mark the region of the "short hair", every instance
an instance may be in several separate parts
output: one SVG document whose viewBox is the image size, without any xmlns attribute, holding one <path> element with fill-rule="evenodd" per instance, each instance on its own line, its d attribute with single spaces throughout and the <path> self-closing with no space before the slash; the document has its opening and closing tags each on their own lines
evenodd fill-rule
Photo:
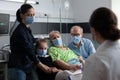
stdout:
<svg viewBox="0 0 120 80">
<path fill-rule="evenodd" d="M 49 35 L 49 39 L 51 36 L 51 35 L 56 33 L 60 34 L 60 32 L 58 31 L 54 31 L 54 30 L 50 32 Z"/>
<path fill-rule="evenodd" d="M 41 43 L 47 43 L 46 39 L 38 39 L 36 42 L 36 47 L 35 48 L 37 49 Z"/>
<path fill-rule="evenodd" d="M 76 27 L 78 27 L 80 30 L 82 34 L 83 32 L 83 28 L 82 27 L 78 25 L 75 25 L 71 28 L 70 33 L 72 29 Z"/>
<path fill-rule="evenodd" d="M 101 36 L 105 39 L 114 41 L 120 38 L 120 31 L 117 26 L 119 26 L 116 24 L 118 24 L 116 15 L 115 15 L 113 11 L 107 8 L 103 7 L 96 9 L 92 14 L 89 21 L 91 27 L 95 29 L 95 31 L 99 32 Z"/>
</svg>

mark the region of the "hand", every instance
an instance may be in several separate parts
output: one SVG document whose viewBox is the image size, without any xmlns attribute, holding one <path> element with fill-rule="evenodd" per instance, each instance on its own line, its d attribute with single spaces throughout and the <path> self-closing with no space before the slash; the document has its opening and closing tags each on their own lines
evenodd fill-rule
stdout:
<svg viewBox="0 0 120 80">
<path fill-rule="evenodd" d="M 74 70 L 75 71 L 80 69 L 82 67 L 79 65 L 71 65 L 71 70 Z"/>
<path fill-rule="evenodd" d="M 51 73 L 59 72 L 60 70 L 55 67 L 50 67 L 51 71 Z"/>
<path fill-rule="evenodd" d="M 58 69 L 54 67 L 46 67 L 46 71 L 45 69 L 44 72 L 49 73 L 53 73 L 58 72 Z"/>
<path fill-rule="evenodd" d="M 85 60 L 81 57 L 83 56 L 79 56 L 78 58 L 81 63 L 82 63 L 82 64 L 84 68 L 85 62 Z"/>
<path fill-rule="evenodd" d="M 78 56 L 79 61 L 82 63 L 84 62 L 83 57 L 82 56 Z"/>
</svg>

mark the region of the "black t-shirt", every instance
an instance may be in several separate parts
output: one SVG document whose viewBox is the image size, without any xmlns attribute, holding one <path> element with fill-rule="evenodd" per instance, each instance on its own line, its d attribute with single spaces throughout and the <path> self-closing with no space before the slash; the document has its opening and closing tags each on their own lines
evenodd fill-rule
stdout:
<svg viewBox="0 0 120 80">
<path fill-rule="evenodd" d="M 38 68 L 36 69 L 38 70 L 36 70 L 38 74 L 40 80 L 54 80 L 55 77 L 57 73 L 46 73 L 42 70 Z M 52 62 L 52 58 L 50 56 L 46 57 L 42 57 L 38 56 L 38 59 L 44 64 L 50 67 L 55 67 L 54 63 Z"/>
</svg>

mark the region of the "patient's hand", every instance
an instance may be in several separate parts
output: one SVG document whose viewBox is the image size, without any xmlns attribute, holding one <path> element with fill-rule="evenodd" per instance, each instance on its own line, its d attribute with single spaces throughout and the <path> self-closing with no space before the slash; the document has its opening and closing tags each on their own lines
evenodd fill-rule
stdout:
<svg viewBox="0 0 120 80">
<path fill-rule="evenodd" d="M 82 57 L 83 56 L 78 56 L 79 61 L 82 63 L 84 61 Z"/>
<path fill-rule="evenodd" d="M 82 64 L 84 68 L 85 62 L 85 60 L 81 57 L 83 56 L 79 56 L 78 58 L 81 63 L 82 63 Z"/>
<path fill-rule="evenodd" d="M 79 65 L 71 65 L 71 70 L 75 70 L 74 71 L 82 69 L 81 68 L 81 66 Z"/>
</svg>

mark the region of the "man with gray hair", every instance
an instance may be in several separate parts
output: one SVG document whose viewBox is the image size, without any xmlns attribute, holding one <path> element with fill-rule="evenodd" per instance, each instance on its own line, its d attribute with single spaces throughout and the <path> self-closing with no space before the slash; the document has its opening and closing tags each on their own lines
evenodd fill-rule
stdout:
<svg viewBox="0 0 120 80">
<path fill-rule="evenodd" d="M 82 62 L 82 58 L 84 60 L 89 56 L 94 53 L 95 53 L 95 49 L 92 42 L 88 39 L 84 38 L 82 38 L 83 34 L 83 29 L 79 26 L 73 26 L 71 29 L 71 33 L 72 39 L 68 46 L 71 50 L 79 56 L 79 59 L 80 57 Z"/>
</svg>

